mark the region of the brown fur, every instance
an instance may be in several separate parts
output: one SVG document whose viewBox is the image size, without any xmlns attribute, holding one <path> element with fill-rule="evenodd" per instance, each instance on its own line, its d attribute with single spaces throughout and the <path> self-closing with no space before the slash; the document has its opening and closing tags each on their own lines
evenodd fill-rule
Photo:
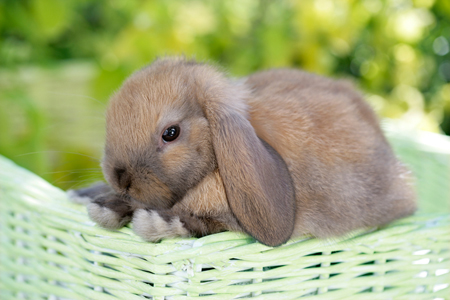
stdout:
<svg viewBox="0 0 450 300">
<path fill-rule="evenodd" d="M 247 83 L 254 91 L 255 96 L 249 99 L 251 121 L 257 135 L 272 145 L 286 161 L 296 189 L 297 211 L 294 235 L 309 233 L 322 237 L 339 235 L 355 228 L 385 224 L 393 220 L 413 213 L 416 209 L 414 192 L 408 178 L 406 170 L 395 157 L 380 129 L 374 113 L 358 93 L 354 91 L 348 83 L 324 78 L 303 72 L 290 70 L 273 70 L 254 74 L 248 78 Z"/>
<path fill-rule="evenodd" d="M 132 75 L 112 98 L 107 113 L 107 135 L 103 168 L 106 179 L 123 200 L 138 203 L 148 212 L 148 221 L 153 218 L 158 224 L 163 220 L 168 224 L 160 230 L 146 223 L 145 211 L 140 211 L 138 220 L 134 221 L 136 232 L 148 240 L 157 240 L 168 234 L 200 236 L 224 230 L 245 231 L 266 245 L 277 246 L 293 236 L 308 233 L 321 237 L 340 235 L 356 228 L 381 225 L 413 213 L 416 209 L 415 197 L 407 170 L 395 157 L 380 129 L 375 115 L 359 94 L 349 84 L 294 70 L 272 70 L 253 74 L 240 83 L 234 82 L 211 66 L 181 59 L 161 59 Z M 171 125 L 180 125 L 181 135 L 173 142 L 163 143 L 161 133 Z M 123 205 L 116 206 L 136 209 L 136 205 Z M 146 234 L 150 227 L 156 232 Z"/>
</svg>

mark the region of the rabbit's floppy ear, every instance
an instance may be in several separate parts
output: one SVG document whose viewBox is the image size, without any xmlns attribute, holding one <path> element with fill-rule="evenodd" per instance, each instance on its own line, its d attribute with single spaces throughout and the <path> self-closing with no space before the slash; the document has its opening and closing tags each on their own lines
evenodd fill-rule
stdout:
<svg viewBox="0 0 450 300">
<path fill-rule="evenodd" d="M 209 100 L 204 103 L 204 110 L 210 126 L 214 150 L 219 168 L 219 172 L 223 180 L 229 205 L 236 218 L 245 231 L 262 243 L 271 246 L 277 246 L 286 242 L 290 237 L 293 231 L 295 218 L 295 199 L 293 183 L 286 165 L 282 158 L 269 144 L 258 138 L 253 127 L 246 117 L 244 99 L 239 91 L 242 87 L 232 86 L 237 89 L 234 93 L 227 89 L 218 95 L 208 95 Z"/>
</svg>

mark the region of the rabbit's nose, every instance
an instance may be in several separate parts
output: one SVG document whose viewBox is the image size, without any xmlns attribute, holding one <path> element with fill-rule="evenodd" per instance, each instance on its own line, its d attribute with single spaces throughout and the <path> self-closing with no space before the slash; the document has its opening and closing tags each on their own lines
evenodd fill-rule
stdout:
<svg viewBox="0 0 450 300">
<path fill-rule="evenodd" d="M 117 183 L 119 188 L 125 190 L 123 191 L 128 191 L 129 187 L 130 188 L 132 181 L 132 179 L 130 173 L 124 168 L 115 168 L 114 171 L 115 171 Z"/>
</svg>

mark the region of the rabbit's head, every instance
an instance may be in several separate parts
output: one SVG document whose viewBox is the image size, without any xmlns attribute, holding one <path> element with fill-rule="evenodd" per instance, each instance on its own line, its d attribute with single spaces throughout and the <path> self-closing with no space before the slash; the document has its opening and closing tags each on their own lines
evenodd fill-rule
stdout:
<svg viewBox="0 0 450 300">
<path fill-rule="evenodd" d="M 104 159 L 102 164 L 105 178 L 116 191 L 128 195 L 157 209 L 168 209 L 183 198 L 187 191 L 195 186 L 208 174 L 218 168 L 224 184 L 230 208 L 243 229 L 259 240 L 270 245 L 278 245 L 286 241 L 292 234 L 295 214 L 294 190 L 290 176 L 284 161 L 272 147 L 258 138 L 248 119 L 246 101 L 251 95 L 244 85 L 231 81 L 213 67 L 180 58 L 176 59 L 165 58 L 157 61 L 132 75 L 112 98 L 107 111 L 106 145 Z"/>
</svg>

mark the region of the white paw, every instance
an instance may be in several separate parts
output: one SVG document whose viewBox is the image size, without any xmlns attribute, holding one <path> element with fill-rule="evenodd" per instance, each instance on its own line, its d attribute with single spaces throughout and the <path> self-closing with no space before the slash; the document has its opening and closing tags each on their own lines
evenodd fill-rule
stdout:
<svg viewBox="0 0 450 300">
<path fill-rule="evenodd" d="M 168 222 L 163 219 L 158 213 L 157 211 L 150 211 L 142 209 L 139 209 L 134 212 L 132 223 L 134 232 L 145 240 L 155 242 L 167 237 L 174 237 L 181 236 L 185 237 L 189 236 L 189 232 L 183 225 L 178 217 L 174 217 Z"/>
<path fill-rule="evenodd" d="M 87 205 L 87 209 L 90 219 L 97 223 L 101 227 L 109 229 L 119 229 L 131 221 L 131 217 L 122 218 L 115 212 L 107 207 L 101 206 L 96 203 L 91 202 Z"/>
<path fill-rule="evenodd" d="M 66 193 L 70 200 L 74 203 L 85 205 L 89 204 L 92 200 L 90 197 L 83 196 L 79 196 L 74 190 L 68 190 Z"/>
</svg>

